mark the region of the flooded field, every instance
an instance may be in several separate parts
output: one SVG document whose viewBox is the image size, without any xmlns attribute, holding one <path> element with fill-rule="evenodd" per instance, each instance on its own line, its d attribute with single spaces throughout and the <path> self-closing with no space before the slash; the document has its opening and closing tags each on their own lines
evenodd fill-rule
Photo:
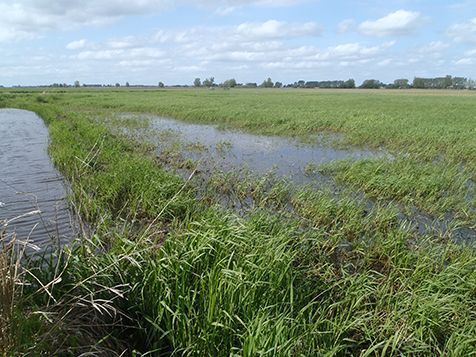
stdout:
<svg viewBox="0 0 476 357">
<path fill-rule="evenodd" d="M 271 172 L 280 177 L 285 177 L 296 183 L 308 183 L 311 179 L 309 174 L 315 166 L 336 160 L 391 157 L 388 153 L 357 148 L 338 149 L 333 145 L 341 138 L 336 134 L 327 134 L 313 137 L 308 143 L 282 137 L 257 135 L 236 131 L 220 129 L 213 125 L 193 124 L 161 117 L 152 116 L 147 118 L 150 126 L 147 130 L 152 129 L 158 133 L 157 141 L 159 153 L 179 150 L 182 157 L 186 160 L 191 160 L 197 164 L 199 171 L 215 171 L 247 170 L 259 176 Z"/>
<path fill-rule="evenodd" d="M 18 278 L 14 322 L 11 341 L 18 339 L 18 353 L 93 355 L 169 354 L 212 355 L 386 355 L 471 355 L 474 350 L 476 290 L 475 209 L 475 95 L 391 91 L 257 90 L 137 89 L 43 88 L 37 91 L 17 89 L 0 95 L 0 107 L 36 109 L 48 125 L 51 144 L 47 153 L 71 184 L 71 198 L 85 223 L 81 243 L 65 248 L 63 258 L 40 266 L 36 263 Z M 34 114 L 19 112 L 16 119 L 25 121 L 4 138 L 22 138 L 16 145 L 24 174 L 0 176 L 12 180 L 1 186 L 2 220 L 36 208 L 33 202 L 19 212 L 5 212 L 16 204 L 4 199 L 7 190 L 18 202 L 35 184 L 18 187 L 21 180 L 36 178 L 26 160 L 40 153 L 51 170 L 46 150 L 46 129 Z M 2 159 L 11 165 L 12 151 L 2 146 Z M 43 188 L 37 194 L 39 208 L 53 196 L 42 196 Z M 30 152 L 38 134 L 43 133 L 39 149 Z M 59 202 L 65 194 L 55 172 L 52 181 L 60 186 Z M 8 284 L 16 286 L 8 274 L 0 274 Z M 33 339 L 23 346 L 23 336 Z M 184 119 L 176 122 L 159 116 Z"/>
<path fill-rule="evenodd" d="M 330 190 L 337 197 L 350 196 L 365 207 L 367 212 L 372 211 L 378 202 L 364 196 L 363 192 L 353 192 L 338 184 L 331 177 L 320 172 L 319 165 L 330 163 L 339 160 L 382 159 L 394 160 L 394 156 L 383 150 L 372 150 L 361 148 L 337 148 L 342 137 L 337 134 L 326 134 L 316 135 L 305 142 L 282 137 L 250 134 L 234 130 L 227 130 L 211 125 L 189 123 L 162 117 L 127 114 L 123 114 L 119 118 L 144 121 L 123 129 L 129 134 L 133 132 L 136 137 L 152 141 L 158 146 L 157 154 L 186 179 L 190 175 L 192 167 L 196 168 L 206 186 L 206 182 L 215 172 L 241 172 L 258 177 L 272 173 L 274 178 L 283 178 L 296 185 L 310 184 L 316 189 Z M 459 225 L 450 213 L 442 217 L 434 217 L 412 206 L 406 206 L 392 202 L 386 202 L 400 212 L 398 219 L 400 223 L 410 228 L 420 235 L 428 234 L 448 237 L 455 241 L 466 244 L 476 241 L 476 229 Z M 238 202 L 231 197 L 223 197 L 220 201 L 222 205 L 240 210 L 255 206 L 251 198 L 241 198 Z"/>
<path fill-rule="evenodd" d="M 0 109 L 0 131 L 1 135 L 0 146 L 0 230 L 5 231 L 8 240 L 15 235 L 18 240 L 23 242 L 28 241 L 31 245 L 40 247 L 53 242 L 61 242 L 69 239 L 72 234 L 70 214 L 67 205 L 66 198 L 67 192 L 63 179 L 54 167 L 47 153 L 48 137 L 48 131 L 42 120 L 34 113 L 22 110 Z"/>
</svg>

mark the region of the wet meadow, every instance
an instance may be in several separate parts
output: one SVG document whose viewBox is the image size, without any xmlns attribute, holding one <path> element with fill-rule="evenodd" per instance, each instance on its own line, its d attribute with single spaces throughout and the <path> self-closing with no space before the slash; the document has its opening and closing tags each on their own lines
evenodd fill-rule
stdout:
<svg viewBox="0 0 476 357">
<path fill-rule="evenodd" d="M 373 90 L 124 89 L 0 90 L 0 108 L 26 109 L 39 115 L 48 127 L 50 159 L 69 185 L 68 208 L 77 221 L 75 240 L 32 254 L 21 249 L 24 238 L 3 228 L 0 258 L 0 353 L 77 355 L 82 353 L 121 355 L 307 356 L 312 355 L 471 355 L 476 350 L 476 112 L 476 93 L 464 91 Z"/>
</svg>

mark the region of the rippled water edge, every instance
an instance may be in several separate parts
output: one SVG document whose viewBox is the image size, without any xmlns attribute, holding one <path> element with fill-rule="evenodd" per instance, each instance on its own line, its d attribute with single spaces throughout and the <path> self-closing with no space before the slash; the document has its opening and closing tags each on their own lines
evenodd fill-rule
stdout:
<svg viewBox="0 0 476 357">
<path fill-rule="evenodd" d="M 3 233 L 3 239 L 8 242 L 15 238 L 17 242 L 22 242 L 31 250 L 38 250 L 51 245 L 62 245 L 72 240 L 74 236 L 74 219 L 68 204 L 68 186 L 61 174 L 55 168 L 48 154 L 48 130 L 42 119 L 33 112 L 15 109 L 0 109 L 0 229 Z"/>
</svg>

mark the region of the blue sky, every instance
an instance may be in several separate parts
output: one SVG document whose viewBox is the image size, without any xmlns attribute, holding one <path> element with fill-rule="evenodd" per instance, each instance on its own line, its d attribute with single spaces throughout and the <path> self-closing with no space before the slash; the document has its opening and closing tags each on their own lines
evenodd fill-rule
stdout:
<svg viewBox="0 0 476 357">
<path fill-rule="evenodd" d="M 214 76 L 218 82 L 234 77 L 240 82 L 260 82 L 267 77 L 287 83 L 299 80 L 325 80 L 354 78 L 358 83 L 367 78 L 376 78 L 385 82 L 417 76 L 442 76 L 448 74 L 476 78 L 476 0 L 389 0 L 385 1 L 367 0 L 345 1 L 339 0 L 103 0 L 0 0 L 0 85 L 27 85 L 61 83 L 125 83 L 156 84 L 160 81 L 170 84 L 191 84 L 196 76 L 202 78 Z"/>
</svg>

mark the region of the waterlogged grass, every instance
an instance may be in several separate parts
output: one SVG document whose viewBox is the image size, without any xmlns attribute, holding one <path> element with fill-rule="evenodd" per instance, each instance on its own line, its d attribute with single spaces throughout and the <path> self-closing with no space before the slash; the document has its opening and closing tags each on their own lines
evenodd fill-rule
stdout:
<svg viewBox="0 0 476 357">
<path fill-rule="evenodd" d="M 476 93 L 452 91 L 374 91 L 254 90 L 192 90 L 79 90 L 47 93 L 41 97 L 46 101 L 78 113 L 87 113 L 99 117 L 110 117 L 110 113 L 144 113 L 164 115 L 195 122 L 212 123 L 225 127 L 244 130 L 256 133 L 295 136 L 308 140 L 311 135 L 319 135 L 322 131 L 345 134 L 339 137 L 339 145 L 345 146 L 352 145 L 374 148 L 383 148 L 397 157 L 404 157 L 397 164 L 389 160 L 380 162 L 380 169 L 388 173 L 403 168 L 412 178 L 415 188 L 428 177 L 438 178 L 440 191 L 430 194 L 428 201 L 425 192 L 419 198 L 419 207 L 426 208 L 434 205 L 435 197 L 443 197 L 436 205 L 454 210 L 474 211 L 474 188 L 468 188 L 470 200 L 461 201 L 460 192 L 452 199 L 454 189 L 446 192 L 445 188 L 463 181 L 476 181 Z M 383 193 L 388 198 L 408 202 L 414 199 L 407 189 L 391 196 L 390 190 Z M 359 176 L 346 175 L 348 183 L 359 185 Z M 131 119 L 133 128 L 140 126 L 137 120 Z M 346 172 L 350 168 L 351 163 L 342 166 Z M 22 97 L 21 91 L 13 95 Z M 125 123 L 117 122 L 113 125 L 120 125 Z M 395 180 L 398 186 L 399 176 Z M 425 170 L 419 168 L 423 165 Z"/>
<path fill-rule="evenodd" d="M 404 150 L 429 158 L 443 156 L 456 160 L 473 161 L 476 154 L 474 100 L 476 93 L 447 91 L 315 91 L 237 90 L 233 91 L 205 90 L 132 91 L 121 90 L 117 91 L 78 91 L 55 94 L 51 100 L 81 111 L 102 109 L 107 111 L 148 113 L 165 115 L 187 120 L 211 123 L 267 134 L 302 136 L 327 130 L 346 133 L 348 142 L 376 147 L 384 144 L 387 149 Z"/>
<path fill-rule="evenodd" d="M 81 215 L 84 231 L 80 241 L 63 251 L 54 253 L 48 260 L 25 263 L 20 274 L 23 292 L 11 290 L 11 282 L 2 275 L 0 286 L 8 286 L 16 301 L 9 313 L 0 319 L 10 318 L 8 346 L 0 349 L 13 353 L 77 355 L 83 353 L 114 355 L 237 355 L 252 356 L 363 355 L 471 355 L 476 348 L 476 253 L 472 247 L 457 245 L 435 234 L 419 235 L 399 225 L 398 212 L 388 201 L 414 206 L 437 216 L 449 211 L 468 224 L 474 224 L 468 180 L 474 177 L 474 101 L 472 95 L 364 92 L 266 91 L 72 91 L 38 96 L 39 92 L 1 95 L 0 106 L 27 108 L 39 113 L 50 127 L 50 156 L 71 184 L 73 205 Z M 167 114 L 191 120 L 213 122 L 257 132 L 303 136 L 323 129 L 345 133 L 347 142 L 370 146 L 383 146 L 395 155 L 394 159 L 336 163 L 323 169 L 339 181 L 378 201 L 372 208 L 349 194 L 336 196 L 330 191 L 308 187 L 296 189 L 288 182 L 275 180 L 270 176 L 255 178 L 227 173 L 213 173 L 204 184 L 196 174 L 186 181 L 171 173 L 155 155 L 153 146 L 110 131 L 112 114 L 133 111 Z M 231 204 L 250 207 L 241 217 L 220 207 L 222 196 L 229 196 Z M 120 125 L 146 130 L 140 122 L 132 121 Z"/>
<path fill-rule="evenodd" d="M 414 206 L 437 217 L 442 217 L 449 213 L 468 224 L 476 222 L 476 212 L 473 204 L 467 197 L 470 188 L 468 187 L 469 173 L 462 170 L 461 167 L 442 162 L 424 162 L 409 158 L 400 158 L 389 162 L 385 160 L 363 160 L 356 162 L 340 162 L 328 165 L 322 168 L 323 172 L 333 175 L 338 182 L 346 183 L 378 200 L 395 200 L 407 205 Z"/>
<path fill-rule="evenodd" d="M 193 200 L 185 195 L 179 196 L 162 212 L 164 206 L 178 191 L 182 185 L 182 181 L 177 177 L 164 171 L 146 154 L 149 149 L 146 145 L 136 145 L 119 137 L 111 135 L 105 127 L 80 115 L 70 114 L 67 120 L 55 120 L 48 125 L 52 139 L 50 149 L 53 160 L 58 167 L 73 184 L 74 202 L 78 203 L 77 207 L 82 218 L 88 221 L 92 221 L 133 216 L 137 219 L 155 217 L 160 211 L 163 218 L 176 218 L 177 213 L 181 218 L 185 212 L 180 208 L 189 206 L 193 208 Z M 36 109 L 41 115 L 41 108 Z"/>
</svg>

